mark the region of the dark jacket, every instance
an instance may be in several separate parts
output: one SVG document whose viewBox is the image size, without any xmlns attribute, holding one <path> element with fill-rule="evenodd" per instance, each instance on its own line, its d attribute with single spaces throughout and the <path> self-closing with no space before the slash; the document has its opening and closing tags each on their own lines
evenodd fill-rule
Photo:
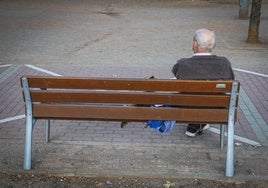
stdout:
<svg viewBox="0 0 268 188">
<path fill-rule="evenodd" d="M 188 58 L 183 58 L 177 61 L 177 63 L 173 66 L 172 71 L 174 75 L 175 75 L 177 79 L 182 79 L 211 80 L 234 80 L 235 78 L 231 65 L 230 61 L 227 58 L 219 56 L 213 55 L 207 55 L 203 56 L 203 55 L 198 56 L 199 55 Z"/>
</svg>

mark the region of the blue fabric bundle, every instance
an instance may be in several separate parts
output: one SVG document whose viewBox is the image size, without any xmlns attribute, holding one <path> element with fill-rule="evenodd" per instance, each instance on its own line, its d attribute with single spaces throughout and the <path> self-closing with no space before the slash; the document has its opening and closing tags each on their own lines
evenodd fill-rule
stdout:
<svg viewBox="0 0 268 188">
<path fill-rule="evenodd" d="M 173 120 L 148 120 L 147 125 L 151 127 L 152 128 L 156 129 L 156 131 L 162 134 L 163 133 L 165 133 L 171 130 L 175 124 L 177 122 Z M 169 106 L 163 105 L 152 105 L 152 107 L 167 107 Z"/>
</svg>

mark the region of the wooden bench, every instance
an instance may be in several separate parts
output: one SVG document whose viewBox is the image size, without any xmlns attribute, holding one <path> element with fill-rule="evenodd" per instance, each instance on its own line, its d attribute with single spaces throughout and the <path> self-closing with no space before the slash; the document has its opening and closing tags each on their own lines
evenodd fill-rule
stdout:
<svg viewBox="0 0 268 188">
<path fill-rule="evenodd" d="M 38 119 L 47 119 L 46 124 L 46 138 L 49 142 L 49 134 L 50 126 L 49 119 L 80 120 L 142 121 L 154 120 L 175 120 L 179 123 L 202 123 L 219 124 L 221 128 L 221 133 L 220 142 L 223 149 L 224 125 L 227 125 L 227 145 L 226 168 L 226 176 L 230 177 L 234 175 L 234 126 L 238 101 L 239 81 L 215 81 L 193 80 L 149 79 L 130 79 L 108 78 L 59 77 L 29 76 L 22 76 L 21 81 L 26 106 L 26 131 L 25 140 L 24 169 L 28 170 L 31 169 L 31 156 L 32 134 L 33 126 Z M 165 107 L 151 108 L 152 104 L 165 104 L 171 106 L 170 108 Z"/>
</svg>

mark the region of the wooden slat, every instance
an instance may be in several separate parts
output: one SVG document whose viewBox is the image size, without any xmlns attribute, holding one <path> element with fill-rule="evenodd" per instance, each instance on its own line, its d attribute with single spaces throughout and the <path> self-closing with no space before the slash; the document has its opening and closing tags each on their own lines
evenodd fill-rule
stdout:
<svg viewBox="0 0 268 188">
<path fill-rule="evenodd" d="M 187 92 L 218 92 L 223 93 L 231 91 L 231 87 L 232 81 L 221 81 L 220 84 L 225 84 L 226 88 L 217 88 L 218 81 L 189 80 L 183 80 L 153 79 L 149 80 L 145 79 L 130 79 L 108 78 L 95 78 L 61 77 L 45 77 L 31 76 L 27 76 L 29 82 L 29 86 L 35 88 L 50 88 L 73 89 L 86 89 L 123 90 L 129 90 L 152 91 L 164 91 Z"/>
<path fill-rule="evenodd" d="M 228 107 L 229 105 L 230 96 L 222 95 L 202 95 L 184 94 L 178 93 L 174 94 L 145 92 L 141 93 L 133 92 L 82 92 L 84 91 L 77 92 L 55 91 L 39 90 L 41 91 L 32 91 L 31 96 L 32 102 L 39 102 L 48 103 L 52 102 L 65 103 L 110 103 L 133 104 L 145 104 L 149 105 L 154 104 L 162 104 L 178 106 L 195 106 L 218 107 Z"/>
<path fill-rule="evenodd" d="M 228 114 L 230 99 L 230 95 L 225 93 L 231 93 L 232 81 L 218 81 L 196 80 L 168 80 L 156 79 L 152 80 L 140 79 L 95 78 L 59 77 L 44 77 L 30 76 L 28 80 L 31 91 L 31 99 L 33 103 L 33 118 L 63 119 L 96 120 L 112 120 L 145 121 L 149 119 L 177 120 L 178 122 L 199 123 L 227 123 Z M 152 104 L 162 104 L 174 106 L 172 108 L 153 108 L 149 106 Z M 127 106 L 118 104 L 140 104 L 140 106 Z"/>
<path fill-rule="evenodd" d="M 176 120 L 180 122 L 219 123 L 227 123 L 228 111 L 227 109 L 196 109 L 174 108 L 159 108 L 141 107 L 137 108 L 133 107 L 113 106 L 114 107 L 100 106 L 90 106 L 68 105 L 64 105 L 56 106 L 58 105 L 40 104 L 34 104 L 33 107 L 33 117 L 36 118 L 64 119 L 89 120 L 87 119 L 114 120 L 121 120 L 145 121 L 150 119 L 169 120 Z"/>
</svg>

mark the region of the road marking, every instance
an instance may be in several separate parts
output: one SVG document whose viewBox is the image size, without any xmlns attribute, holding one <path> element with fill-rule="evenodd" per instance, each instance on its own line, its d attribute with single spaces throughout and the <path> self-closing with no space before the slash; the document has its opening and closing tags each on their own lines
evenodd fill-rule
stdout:
<svg viewBox="0 0 268 188">
<path fill-rule="evenodd" d="M 24 113 L 23 115 L 20 115 L 16 116 L 3 119 L 0 119 L 0 124 L 12 121 L 25 118 L 25 117 Z"/>
<path fill-rule="evenodd" d="M 240 93 L 239 104 L 240 108 L 244 114 L 249 124 L 259 141 L 263 144 L 267 145 L 268 143 L 268 137 L 267 133 L 268 129 L 268 125 L 254 104 L 246 93 L 242 87 L 240 89 Z"/>
<path fill-rule="evenodd" d="M 43 69 L 29 64 L 26 64 L 25 66 L 39 71 L 42 72 L 55 76 L 61 76 L 60 74 L 54 73 L 54 72 Z M 3 119 L 0 119 L 0 124 L 16 120 L 25 118 L 25 117 L 24 113 L 23 115 L 20 115 L 16 116 Z M 2 67 L 12 66 L 12 64 L 7 64 L 9 65 L 3 65 Z M 18 68 L 14 70 L 16 70 L 20 67 L 16 67 Z M 13 70 L 12 73 L 14 72 Z"/>
<path fill-rule="evenodd" d="M 259 73 L 255 72 L 242 69 L 237 68 L 233 68 L 233 70 L 237 70 L 238 71 L 247 73 L 255 75 L 264 77 L 268 77 L 268 75 L 266 74 Z"/>
<path fill-rule="evenodd" d="M 21 68 L 21 65 L 17 65 L 11 66 L 13 65 L 9 65 L 5 67 L 9 67 L 7 69 L 0 73 L 0 83 L 2 83 L 4 81 Z"/>
<path fill-rule="evenodd" d="M 49 74 L 53 76 L 63 76 L 61 75 L 48 70 L 44 69 L 34 66 L 35 65 L 26 64 L 25 66 L 39 71 L 42 72 Z"/>
<path fill-rule="evenodd" d="M 3 64 L 5 65 L 0 65 L 0 68 L 12 66 L 12 64 Z"/>
<path fill-rule="evenodd" d="M 262 145 L 258 142 L 242 137 L 235 135 L 234 134 L 234 139 L 248 144 L 254 146 L 260 146 Z M 206 129 L 214 133 L 219 134 L 220 134 L 220 130 L 212 127 L 208 127 L 210 128 Z M 227 136 L 227 134 L 225 131 L 225 136 Z"/>
</svg>

